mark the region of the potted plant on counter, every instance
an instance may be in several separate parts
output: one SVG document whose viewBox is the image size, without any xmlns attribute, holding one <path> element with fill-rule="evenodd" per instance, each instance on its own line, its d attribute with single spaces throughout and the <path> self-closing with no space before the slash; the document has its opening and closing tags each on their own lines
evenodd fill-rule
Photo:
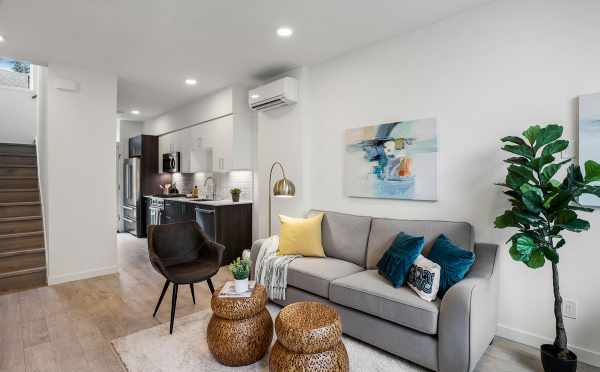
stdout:
<svg viewBox="0 0 600 372">
<path fill-rule="evenodd" d="M 532 126 L 523 133 L 524 138 L 512 136 L 501 138 L 505 144 L 502 149 L 516 156 L 505 160 L 509 165 L 505 183 L 499 185 L 507 189 L 504 194 L 508 195 L 512 208 L 495 219 L 495 228 L 513 228 L 519 230 L 509 240 L 511 247 L 509 252 L 512 258 L 534 269 L 542 267 L 548 259 L 551 265 L 554 295 L 554 308 L 556 337 L 553 344 L 541 345 L 541 358 L 545 372 L 577 371 L 577 356 L 567 348 L 567 337 L 563 321 L 562 302 L 559 286 L 559 249 L 565 246 L 566 242 L 562 234 L 564 230 L 578 233 L 589 229 L 590 223 L 578 217 L 578 212 L 593 212 L 593 209 L 584 207 L 578 203 L 578 197 L 584 194 L 592 194 L 600 197 L 600 186 L 594 185 L 600 178 L 600 164 L 590 160 L 585 163 L 585 176 L 578 165 L 570 164 L 562 181 L 558 181 L 555 177 L 562 166 L 572 160 L 558 161 L 554 156 L 569 147 L 569 141 L 561 139 L 563 132 L 562 126 L 552 124 L 544 127 Z"/>
<path fill-rule="evenodd" d="M 230 190 L 230 192 L 232 196 L 232 201 L 235 202 L 239 202 L 240 199 L 241 189 L 237 188 L 234 188 Z"/>
<path fill-rule="evenodd" d="M 240 259 L 239 257 L 228 266 L 235 280 L 235 291 L 238 293 L 242 293 L 248 291 L 248 281 L 250 270 L 250 261 L 245 259 Z"/>
</svg>

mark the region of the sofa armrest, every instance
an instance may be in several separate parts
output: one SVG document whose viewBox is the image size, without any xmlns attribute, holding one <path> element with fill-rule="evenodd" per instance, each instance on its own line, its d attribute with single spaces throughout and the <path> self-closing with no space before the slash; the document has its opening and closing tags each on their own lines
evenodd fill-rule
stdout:
<svg viewBox="0 0 600 372">
<path fill-rule="evenodd" d="M 443 372 L 468 372 L 473 370 L 495 335 L 497 320 L 498 284 L 499 270 L 497 257 L 498 253 L 498 245 L 477 243 L 475 247 L 476 261 L 466 277 L 449 289 L 442 300 L 439 317 L 438 334 L 438 371 Z"/>
<path fill-rule="evenodd" d="M 261 246 L 265 239 L 257 239 L 253 244 L 251 248 L 251 256 L 250 254 L 251 266 L 250 277 L 253 281 L 255 278 L 255 268 L 256 262 L 260 249 Z"/>
</svg>

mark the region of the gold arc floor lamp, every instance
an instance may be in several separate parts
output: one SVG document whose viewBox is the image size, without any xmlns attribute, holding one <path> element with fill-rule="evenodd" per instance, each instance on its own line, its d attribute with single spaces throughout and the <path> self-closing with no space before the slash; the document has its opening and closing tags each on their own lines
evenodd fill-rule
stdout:
<svg viewBox="0 0 600 372">
<path fill-rule="evenodd" d="M 269 232 L 268 236 L 271 236 L 271 232 L 272 196 L 279 197 L 295 197 L 295 186 L 293 182 L 287 179 L 283 165 L 280 162 L 276 161 L 272 165 L 270 170 L 269 179 L 269 185 L 267 189 L 268 190 L 271 188 L 273 171 L 276 165 L 280 167 L 283 177 L 274 183 L 272 193 L 269 191 L 269 200 L 268 231 Z"/>
</svg>

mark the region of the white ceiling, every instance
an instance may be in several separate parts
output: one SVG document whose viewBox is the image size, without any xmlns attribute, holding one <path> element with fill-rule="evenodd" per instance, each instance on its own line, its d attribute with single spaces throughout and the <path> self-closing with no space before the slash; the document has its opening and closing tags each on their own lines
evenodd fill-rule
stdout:
<svg viewBox="0 0 600 372">
<path fill-rule="evenodd" d="M 314 64 L 355 48 L 437 21 L 489 0 L 247 0 L 0 0 L 0 33 L 7 41 L 0 45 L 0 56 L 17 58 L 44 65 L 53 62 L 112 72 L 118 75 L 118 111 L 128 112 L 134 108 L 141 110 L 140 119 L 151 117 L 210 92 L 235 83 L 251 85 L 297 66 Z M 295 32 L 289 40 L 277 37 L 275 31 L 281 25 L 291 26 Z M 185 77 L 196 77 L 198 85 L 191 87 L 184 84 Z"/>
</svg>

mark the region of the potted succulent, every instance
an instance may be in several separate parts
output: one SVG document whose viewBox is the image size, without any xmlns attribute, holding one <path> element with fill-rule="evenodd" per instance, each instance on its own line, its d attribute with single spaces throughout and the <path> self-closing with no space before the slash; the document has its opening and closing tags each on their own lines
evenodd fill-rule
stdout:
<svg viewBox="0 0 600 372">
<path fill-rule="evenodd" d="M 502 149 L 516 156 L 505 160 L 509 165 L 505 183 L 499 184 L 507 190 L 503 192 L 508 196 L 512 207 L 495 220 L 495 228 L 511 228 L 519 230 L 509 240 L 511 257 L 534 269 L 542 267 L 549 260 L 552 267 L 556 337 L 553 344 L 541 345 L 541 359 L 546 372 L 563 371 L 576 371 L 577 363 L 577 356 L 567 348 L 567 337 L 563 321 L 562 308 L 562 299 L 559 287 L 559 249 L 566 245 L 566 241 L 562 234 L 564 230 L 578 233 L 589 229 L 590 223 L 578 217 L 578 212 L 593 212 L 592 208 L 587 208 L 578 203 L 578 197 L 584 194 L 592 194 L 600 197 L 600 187 L 596 183 L 600 178 L 600 164 L 590 160 L 585 163 L 585 176 L 578 165 L 570 164 L 561 182 L 555 178 L 562 166 L 569 163 L 571 159 L 560 161 L 554 156 L 569 147 L 569 141 L 561 139 L 563 132 L 562 126 L 552 124 L 544 127 L 532 126 L 523 133 L 523 137 L 510 136 L 501 139 L 505 144 Z"/>
<path fill-rule="evenodd" d="M 232 188 L 230 191 L 230 192 L 232 196 L 232 201 L 235 202 L 239 202 L 241 191 L 241 189 L 237 188 Z"/>
<path fill-rule="evenodd" d="M 235 281 L 235 291 L 238 293 L 242 293 L 248 291 L 248 281 L 250 270 L 250 261 L 246 259 L 242 259 L 238 257 L 238 258 L 229 265 L 229 268 L 234 277 Z"/>
</svg>

